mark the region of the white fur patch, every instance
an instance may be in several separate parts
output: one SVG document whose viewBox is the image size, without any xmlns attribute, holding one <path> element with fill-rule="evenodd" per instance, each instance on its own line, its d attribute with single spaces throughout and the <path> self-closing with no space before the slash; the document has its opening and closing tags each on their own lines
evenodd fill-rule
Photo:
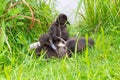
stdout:
<svg viewBox="0 0 120 80">
<path fill-rule="evenodd" d="M 63 47 L 65 46 L 65 44 L 61 42 L 57 45 Z"/>
<path fill-rule="evenodd" d="M 37 42 L 30 44 L 30 48 L 29 46 L 30 50 L 35 49 L 41 46 L 40 42 Z"/>
</svg>

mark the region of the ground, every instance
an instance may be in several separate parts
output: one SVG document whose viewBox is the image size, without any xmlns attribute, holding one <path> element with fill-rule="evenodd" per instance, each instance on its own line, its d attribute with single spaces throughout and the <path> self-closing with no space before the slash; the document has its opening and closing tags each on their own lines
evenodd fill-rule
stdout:
<svg viewBox="0 0 120 80">
<path fill-rule="evenodd" d="M 26 20 L 25 18 L 21 17 L 14 18 L 7 21 L 6 20 L 9 16 L 13 16 L 18 13 L 22 14 L 20 10 L 27 13 L 24 13 L 29 16 L 30 15 L 29 10 L 30 9 L 25 7 L 25 8 L 21 5 L 17 6 L 17 8 L 15 7 L 13 11 L 9 9 L 8 13 L 4 14 L 0 13 L 4 16 L 0 19 L 1 26 L 0 31 L 0 62 L 0 80 L 41 80 L 39 79 L 46 80 L 82 80 L 80 79 L 85 80 L 87 79 L 92 80 L 120 80 L 120 30 L 120 25 L 119 20 L 120 22 L 120 16 L 118 15 L 120 6 L 117 8 L 113 7 L 109 7 L 109 4 L 104 1 L 100 1 L 98 2 L 102 2 L 102 8 L 97 6 L 98 10 L 93 19 L 92 12 L 90 13 L 88 9 L 89 15 L 86 11 L 86 20 L 77 24 L 77 23 L 69 25 L 68 24 L 68 29 L 70 36 L 71 37 L 75 36 L 79 33 L 79 37 L 85 36 L 86 38 L 89 37 L 93 38 L 95 42 L 95 44 L 94 48 L 89 48 L 87 47 L 83 52 L 79 52 L 79 53 L 74 52 L 72 57 L 68 58 L 69 57 L 66 57 L 62 59 L 52 58 L 54 59 L 46 59 L 42 56 L 38 57 L 36 57 L 35 52 L 34 50 L 30 51 L 29 49 L 29 45 L 33 42 L 37 41 L 40 35 L 46 32 L 47 32 L 49 26 L 54 19 L 55 15 L 57 14 L 51 14 L 51 10 L 50 10 L 48 5 L 42 4 L 43 6 L 38 8 L 38 6 L 34 5 L 36 3 L 30 3 L 35 10 L 35 17 L 43 23 L 38 24 L 36 21 L 32 29 L 29 32 L 28 27 L 30 26 L 31 20 Z M 44 51 L 40 52 L 44 55 Z M 118 3 L 120 3 L 120 1 L 118 0 L 117 4 Z M 2 7 L 0 10 L 2 11 Z M 88 6 L 91 7 L 93 6 Z M 99 17 L 98 15 L 99 12 Z"/>
</svg>

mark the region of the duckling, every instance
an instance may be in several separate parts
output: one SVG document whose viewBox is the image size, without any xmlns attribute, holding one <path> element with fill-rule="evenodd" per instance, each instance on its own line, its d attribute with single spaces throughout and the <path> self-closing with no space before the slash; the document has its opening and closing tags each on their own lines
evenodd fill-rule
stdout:
<svg viewBox="0 0 120 80">
<path fill-rule="evenodd" d="M 70 51 L 71 50 L 73 53 L 75 51 L 75 47 L 76 43 L 77 43 L 77 52 L 79 52 L 85 49 L 86 47 L 86 38 L 84 37 L 80 37 L 82 38 L 78 39 L 78 43 L 77 41 L 77 38 L 71 38 L 67 40 L 66 45 Z M 92 38 L 88 38 L 88 47 L 90 47 L 94 46 L 94 40 Z"/>
<path fill-rule="evenodd" d="M 53 42 L 56 43 L 58 42 L 59 44 L 59 39 L 56 37 L 60 37 L 66 41 L 67 41 L 69 37 L 67 29 L 67 25 L 65 25 L 70 23 L 67 21 L 67 16 L 65 14 L 62 14 L 58 15 L 58 16 L 55 22 L 52 23 L 49 29 L 49 32 L 47 32 L 51 35 L 52 39 Z"/>
</svg>

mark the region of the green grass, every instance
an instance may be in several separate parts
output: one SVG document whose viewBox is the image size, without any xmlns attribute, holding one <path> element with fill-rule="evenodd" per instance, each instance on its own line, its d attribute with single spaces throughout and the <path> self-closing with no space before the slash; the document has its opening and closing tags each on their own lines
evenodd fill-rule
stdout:
<svg viewBox="0 0 120 80">
<path fill-rule="evenodd" d="M 53 20 L 54 20 L 56 13 L 53 14 L 51 10 L 47 4 L 46 6 L 43 2 L 41 6 L 36 5 L 36 3 L 29 0 L 28 0 L 30 5 L 32 6 L 35 14 L 35 18 L 41 21 L 42 23 L 38 24 L 40 23 L 35 22 L 34 26 L 29 32 L 28 29 L 29 25 L 30 27 L 31 20 L 26 19 L 22 17 L 19 17 L 11 19 L 7 21 L 6 20 L 8 17 L 13 16 L 19 13 L 19 14 L 23 14 L 31 17 L 29 9 L 23 4 L 19 5 L 18 5 L 3 14 L 3 13 L 8 8 L 7 3 L 9 2 L 4 3 L 4 4 L 3 8 L 0 8 L 1 13 L 0 18 L 0 25 L 1 23 L 0 32 L 0 80 L 54 80 L 120 80 L 120 15 L 118 15 L 120 12 L 120 1 L 118 0 L 112 1 L 106 0 L 102 1 L 95 1 L 96 5 L 96 11 L 93 10 L 93 0 L 88 0 L 82 1 L 86 4 L 85 10 L 85 14 L 87 15 L 84 15 L 86 20 L 82 20 L 79 24 L 75 24 L 68 26 L 69 33 L 71 37 L 76 35 L 79 31 L 79 36 L 86 36 L 86 38 L 91 37 L 95 40 L 95 44 L 94 48 L 88 49 L 90 48 L 86 48 L 86 50 L 82 52 L 75 54 L 70 58 L 57 59 L 57 58 L 47 60 L 42 57 L 44 56 L 38 57 L 36 57 L 35 54 L 34 50 L 30 52 L 29 47 L 30 43 L 37 41 L 40 35 L 48 31 L 48 27 Z M 11 13 L 12 9 L 14 9 L 13 12 L 12 11 Z M 2 4 L 1 0 L 0 4 Z"/>
</svg>

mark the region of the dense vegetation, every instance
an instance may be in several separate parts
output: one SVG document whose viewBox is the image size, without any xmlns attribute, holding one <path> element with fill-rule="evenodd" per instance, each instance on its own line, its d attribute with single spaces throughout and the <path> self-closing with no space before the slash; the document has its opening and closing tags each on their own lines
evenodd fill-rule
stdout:
<svg viewBox="0 0 120 80">
<path fill-rule="evenodd" d="M 65 80 L 63 79 L 72 80 L 78 80 L 82 79 L 84 80 L 88 79 L 93 80 L 119 80 L 120 78 L 120 23 L 120 0 L 84 0 L 79 3 L 76 14 L 81 20 L 76 25 L 76 23 L 72 25 L 68 25 L 68 28 L 70 36 L 74 36 L 78 34 L 79 31 L 79 36 L 87 36 L 91 37 L 95 40 L 95 44 L 94 48 L 90 49 L 86 48 L 86 50 L 82 52 L 76 54 L 76 52 L 72 54 L 75 54 L 70 58 L 56 59 L 56 58 L 48 60 L 44 59 L 43 56 L 39 57 L 36 57 L 34 51 L 30 51 L 29 48 L 30 43 L 37 41 L 40 35 L 48 31 L 49 26 L 56 16 L 57 12 L 54 11 L 50 9 L 49 5 L 46 5 L 43 1 L 37 2 L 33 0 L 23 0 L 19 1 L 7 0 L 1 0 L 0 3 L 1 7 L 0 8 L 0 80 L 38 80 L 42 79 L 45 80 Z M 85 13 L 83 14 L 79 12 L 81 2 L 83 2 L 85 6 L 84 7 Z"/>
</svg>

